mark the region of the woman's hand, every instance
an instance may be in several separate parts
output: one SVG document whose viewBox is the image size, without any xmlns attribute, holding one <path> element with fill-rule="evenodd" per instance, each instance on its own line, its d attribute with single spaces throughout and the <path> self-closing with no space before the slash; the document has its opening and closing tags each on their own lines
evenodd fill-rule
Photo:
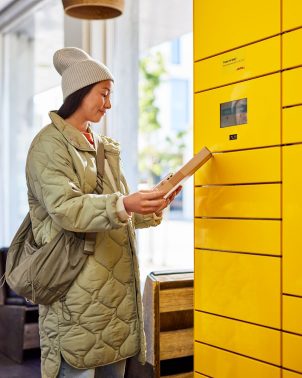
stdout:
<svg viewBox="0 0 302 378">
<path fill-rule="evenodd" d="M 181 191 L 183 187 L 181 186 L 179 186 L 175 191 L 171 193 L 169 197 L 167 199 L 168 203 L 171 203 L 174 199 Z"/>
<path fill-rule="evenodd" d="M 160 212 L 159 211 L 167 206 L 167 200 L 163 199 L 164 194 L 162 191 L 156 190 L 143 190 L 131 194 L 123 198 L 124 205 L 125 209 L 128 213 L 132 212 L 144 215 L 147 214 Z"/>
<path fill-rule="evenodd" d="M 166 202 L 164 206 L 165 207 L 160 208 L 156 213 L 155 211 L 156 216 L 162 216 L 162 212 L 166 207 L 170 205 L 170 204 L 174 199 L 181 191 L 183 187 L 181 186 L 179 186 L 175 191 L 171 193 L 169 197 L 165 200 Z"/>
</svg>

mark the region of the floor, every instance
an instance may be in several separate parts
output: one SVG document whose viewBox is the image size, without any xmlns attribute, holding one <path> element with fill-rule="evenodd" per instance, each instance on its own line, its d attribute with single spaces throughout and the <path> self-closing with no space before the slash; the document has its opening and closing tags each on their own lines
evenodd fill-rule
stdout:
<svg viewBox="0 0 302 378">
<path fill-rule="evenodd" d="M 22 364 L 19 364 L 11 360 L 4 355 L 0 354 L 0 378 L 41 378 L 40 369 L 40 350 L 32 350 L 30 351 L 26 351 L 24 355 L 24 360 Z"/>
</svg>

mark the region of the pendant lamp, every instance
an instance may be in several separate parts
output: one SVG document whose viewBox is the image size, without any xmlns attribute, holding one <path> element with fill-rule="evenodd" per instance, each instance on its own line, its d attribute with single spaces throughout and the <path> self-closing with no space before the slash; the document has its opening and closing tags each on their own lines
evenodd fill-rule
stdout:
<svg viewBox="0 0 302 378">
<path fill-rule="evenodd" d="M 121 15 L 124 9 L 124 0 L 62 0 L 64 9 L 66 14 L 73 17 L 83 19 L 107 19 L 114 18 Z"/>
</svg>

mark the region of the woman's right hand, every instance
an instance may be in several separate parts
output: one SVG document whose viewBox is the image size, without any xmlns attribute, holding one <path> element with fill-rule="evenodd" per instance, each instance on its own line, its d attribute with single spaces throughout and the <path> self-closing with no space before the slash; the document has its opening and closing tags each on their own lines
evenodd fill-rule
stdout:
<svg viewBox="0 0 302 378">
<path fill-rule="evenodd" d="M 143 190 L 131 194 L 124 197 L 123 199 L 125 210 L 129 213 L 133 212 L 144 215 L 157 212 L 161 208 L 163 208 L 166 204 L 166 200 L 163 198 L 164 194 L 162 191 L 156 190 Z"/>
</svg>

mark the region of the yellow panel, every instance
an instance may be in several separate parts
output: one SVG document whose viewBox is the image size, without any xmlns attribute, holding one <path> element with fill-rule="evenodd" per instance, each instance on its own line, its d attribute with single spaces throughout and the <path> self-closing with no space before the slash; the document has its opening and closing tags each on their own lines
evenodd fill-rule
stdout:
<svg viewBox="0 0 302 378">
<path fill-rule="evenodd" d="M 215 153 L 211 159 L 203 166 L 199 169 L 195 175 L 195 185 L 224 184 L 250 183 L 271 182 L 281 181 L 281 147 L 271 147 L 252 150 L 239 151 L 223 153 Z"/>
<path fill-rule="evenodd" d="M 283 106 L 287 106 L 291 105 L 302 104 L 302 93 L 301 89 L 302 85 L 302 69 L 301 67 L 299 68 L 293 69 L 285 71 L 282 73 L 283 77 Z"/>
<path fill-rule="evenodd" d="M 196 94 L 194 96 L 195 127 L 194 132 L 195 151 L 199 150 L 205 145 L 213 152 L 274 145 L 280 144 L 280 74 L 278 73 L 263 77 Z M 247 123 L 233 126 L 224 127 L 220 128 L 220 105 L 228 106 L 227 102 L 236 101 L 233 106 L 243 103 L 238 101 L 247 98 Z M 233 119 L 229 123 L 241 121 Z"/>
<path fill-rule="evenodd" d="M 195 216 L 214 217 L 232 217 L 255 218 L 280 218 L 280 198 L 281 184 L 262 184 L 257 185 L 245 185 L 201 187 L 195 187 Z"/>
<path fill-rule="evenodd" d="M 283 296 L 283 329 L 291 332 L 298 333 L 302 335 L 302 324 L 301 320 L 302 308 L 302 298 L 290 296 Z"/>
<path fill-rule="evenodd" d="M 302 376 L 299 374 L 285 370 L 284 368 L 282 371 L 282 378 L 302 378 Z"/>
<path fill-rule="evenodd" d="M 194 56 L 195 60 L 200 59 L 250 43 L 280 33 L 280 0 L 252 0 L 248 3 L 243 4 L 240 0 L 219 1 L 199 0 L 194 0 Z"/>
<path fill-rule="evenodd" d="M 281 37 L 277 36 L 252 45 L 240 48 L 224 54 L 200 61 L 194 64 L 195 85 L 194 90 L 195 92 L 211 88 L 236 82 L 237 81 L 248 79 L 277 71 L 281 69 L 280 54 L 280 44 Z"/>
<path fill-rule="evenodd" d="M 302 200 L 302 174 L 300 169 L 298 168 L 301 160 L 302 152 L 302 145 L 284 146 L 283 155 L 283 227 L 283 293 L 298 295 L 302 296 L 302 276 L 301 272 L 302 258 L 301 218 Z"/>
<path fill-rule="evenodd" d="M 282 143 L 293 143 L 302 142 L 302 106 L 296 106 L 283 109 L 282 113 L 283 117 L 283 122 Z"/>
<path fill-rule="evenodd" d="M 301 16 L 302 10 L 302 4 L 301 0 L 283 0 L 283 30 L 287 30 L 302 26 L 302 20 Z"/>
<path fill-rule="evenodd" d="M 219 250 L 245 252 L 249 252 L 263 254 L 280 255 L 281 251 L 281 221 L 267 220 L 248 220 L 226 219 L 199 219 L 195 218 L 195 248 L 199 248 Z"/>
<path fill-rule="evenodd" d="M 302 65 L 302 58 L 298 48 L 296 47 L 302 45 L 302 29 L 298 29 L 298 30 L 283 34 L 282 39 L 283 48 L 282 51 L 282 68 L 288 68 L 300 65 Z M 301 10 L 302 12 L 302 7 Z"/>
<path fill-rule="evenodd" d="M 301 357 L 302 343 L 302 336 L 299 336 L 283 332 L 282 342 L 283 362 L 283 367 L 288 368 L 296 371 L 302 373 L 302 361 Z"/>
<path fill-rule="evenodd" d="M 280 328 L 280 304 L 281 300 L 280 295 L 281 290 L 280 283 L 280 258 L 274 257 L 252 255 L 201 250 L 195 250 L 195 308 L 204 311 L 215 314 L 223 315 L 231 318 L 253 322 L 257 324 Z"/>
<path fill-rule="evenodd" d="M 280 353 L 281 349 L 281 332 L 260 326 L 256 326 L 251 324 L 222 317 L 195 311 L 194 325 L 195 329 L 195 340 L 224 349 L 235 352 L 267 362 L 279 365 L 281 364 L 281 358 Z"/>
<path fill-rule="evenodd" d="M 241 356 L 209 346 L 196 342 L 195 345 L 195 354 L 194 356 L 195 370 L 199 371 L 210 377 L 217 378 L 280 378 L 280 369 L 276 367 L 245 357 Z"/>
</svg>

